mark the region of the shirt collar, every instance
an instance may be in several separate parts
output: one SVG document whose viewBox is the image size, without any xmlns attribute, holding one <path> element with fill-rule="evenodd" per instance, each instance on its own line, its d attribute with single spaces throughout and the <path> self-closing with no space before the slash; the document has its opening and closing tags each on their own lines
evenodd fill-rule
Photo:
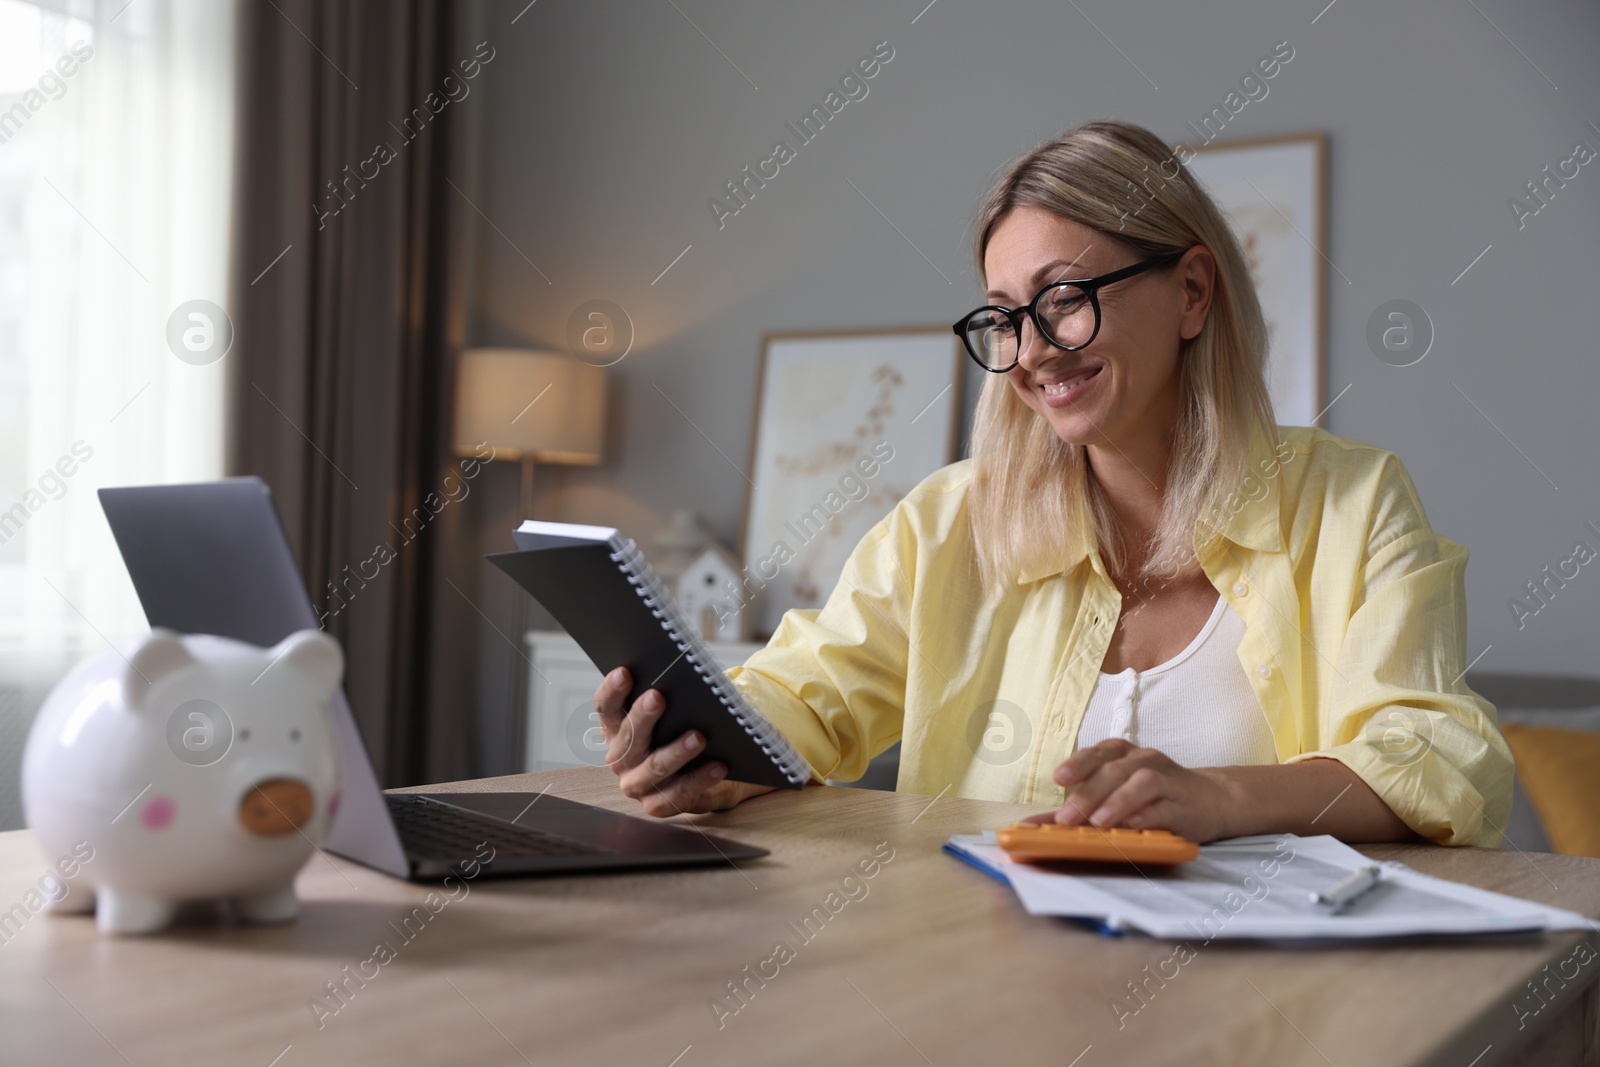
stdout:
<svg viewBox="0 0 1600 1067">
<path fill-rule="evenodd" d="M 1227 539 L 1243 547 L 1266 552 L 1282 551 L 1284 544 L 1280 504 L 1282 460 L 1278 457 L 1277 432 L 1269 435 L 1258 427 L 1252 431 L 1247 472 L 1238 487 L 1221 504 L 1221 533 Z"/>
<path fill-rule="evenodd" d="M 1220 512 L 1213 521 L 1221 521 L 1221 536 L 1243 547 L 1266 552 L 1281 551 L 1284 545 L 1280 507 L 1280 463 L 1273 438 L 1258 427 L 1252 430 L 1247 473 L 1236 490 L 1220 502 Z M 1060 573 L 1067 573 L 1086 562 L 1104 579 L 1107 575 L 1090 530 L 1086 536 L 1069 529 L 1053 555 L 1043 555 L 1020 569 L 1016 580 L 1018 584 L 1026 584 Z M 1203 516 L 1196 524 L 1196 539 L 1207 520 Z"/>
<path fill-rule="evenodd" d="M 1056 574 L 1070 571 L 1080 564 L 1088 555 L 1080 548 L 1069 550 L 1065 548 L 1053 559 L 1047 559 L 1042 556 L 1022 565 L 1015 580 L 1017 584 L 1028 584 Z"/>
</svg>

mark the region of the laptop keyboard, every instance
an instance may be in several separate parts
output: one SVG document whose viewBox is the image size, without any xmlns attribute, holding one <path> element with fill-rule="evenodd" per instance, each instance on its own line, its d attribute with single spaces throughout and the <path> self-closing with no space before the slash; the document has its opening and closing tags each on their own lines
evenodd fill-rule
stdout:
<svg viewBox="0 0 1600 1067">
<path fill-rule="evenodd" d="M 609 854 L 611 850 L 580 840 L 508 823 L 477 813 L 441 804 L 419 795 L 385 794 L 390 813 L 402 840 L 408 849 L 416 853 L 445 860 L 466 860 L 474 857 L 483 842 L 493 848 L 496 859 Z"/>
</svg>

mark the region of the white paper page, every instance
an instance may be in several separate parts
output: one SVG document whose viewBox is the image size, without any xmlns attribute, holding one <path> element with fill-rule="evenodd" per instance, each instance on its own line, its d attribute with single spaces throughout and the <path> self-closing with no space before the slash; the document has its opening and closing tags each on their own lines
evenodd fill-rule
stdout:
<svg viewBox="0 0 1600 1067">
<path fill-rule="evenodd" d="M 1400 864 L 1382 864 L 1382 879 L 1376 887 L 1335 916 L 1313 906 L 1308 897 L 1372 861 L 1330 836 L 1271 835 L 1205 845 L 1198 859 L 1169 869 L 1148 866 L 1133 870 L 1077 865 L 1071 873 L 1011 861 L 989 835 L 966 835 L 951 841 L 1005 874 L 1029 913 L 1119 920 L 1153 936 L 1195 938 L 1329 938 L 1496 932 L 1524 929 L 1600 929 L 1599 923 L 1578 914 L 1424 875 Z"/>
<path fill-rule="evenodd" d="M 599 541 L 607 541 L 618 532 L 615 528 L 578 524 L 560 523 L 528 519 L 523 521 L 519 527 L 518 532 L 547 536 L 581 538 Z"/>
</svg>

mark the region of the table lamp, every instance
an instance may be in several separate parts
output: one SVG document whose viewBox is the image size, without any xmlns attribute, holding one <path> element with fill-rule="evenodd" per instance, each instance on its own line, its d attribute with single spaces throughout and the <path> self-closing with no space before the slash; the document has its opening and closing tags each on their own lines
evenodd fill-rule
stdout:
<svg viewBox="0 0 1600 1067">
<path fill-rule="evenodd" d="M 536 463 L 594 465 L 601 462 L 604 431 L 605 371 L 567 354 L 512 348 L 467 349 L 461 354 L 457 378 L 454 445 L 458 455 L 482 455 L 478 450 L 486 444 L 497 457 L 521 461 L 520 519 L 531 519 L 533 470 Z"/>
<path fill-rule="evenodd" d="M 456 386 L 454 447 L 458 455 L 482 456 L 481 448 L 489 445 L 495 457 L 520 461 L 519 522 L 531 518 L 534 464 L 594 465 L 601 462 L 604 433 L 605 371 L 567 354 L 512 348 L 465 349 L 460 356 Z M 534 682 L 518 669 L 508 719 L 507 747 L 516 762 L 512 769 L 521 769 L 523 709 L 527 706 L 526 688 Z M 527 659 L 520 646 L 528 625 L 528 597 L 517 592 L 514 611 L 518 653 Z"/>
</svg>

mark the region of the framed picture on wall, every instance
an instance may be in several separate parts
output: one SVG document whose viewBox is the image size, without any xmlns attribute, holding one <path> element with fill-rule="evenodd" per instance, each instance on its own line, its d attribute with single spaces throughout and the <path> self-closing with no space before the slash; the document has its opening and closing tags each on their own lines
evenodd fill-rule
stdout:
<svg viewBox="0 0 1600 1067">
<path fill-rule="evenodd" d="M 1311 425 L 1323 412 L 1326 235 L 1324 180 L 1326 160 L 1326 135 L 1317 133 L 1189 146 L 1196 153 L 1185 165 L 1208 190 L 1231 222 L 1241 242 L 1261 302 L 1269 339 L 1268 384 L 1279 424 Z"/>
<path fill-rule="evenodd" d="M 833 590 L 847 558 L 862 536 L 925 476 L 955 460 L 959 430 L 962 359 L 958 340 L 947 326 L 840 332 L 767 335 L 763 342 L 742 543 L 752 631 L 757 639 L 766 640 L 789 607 L 820 607 Z"/>
</svg>

